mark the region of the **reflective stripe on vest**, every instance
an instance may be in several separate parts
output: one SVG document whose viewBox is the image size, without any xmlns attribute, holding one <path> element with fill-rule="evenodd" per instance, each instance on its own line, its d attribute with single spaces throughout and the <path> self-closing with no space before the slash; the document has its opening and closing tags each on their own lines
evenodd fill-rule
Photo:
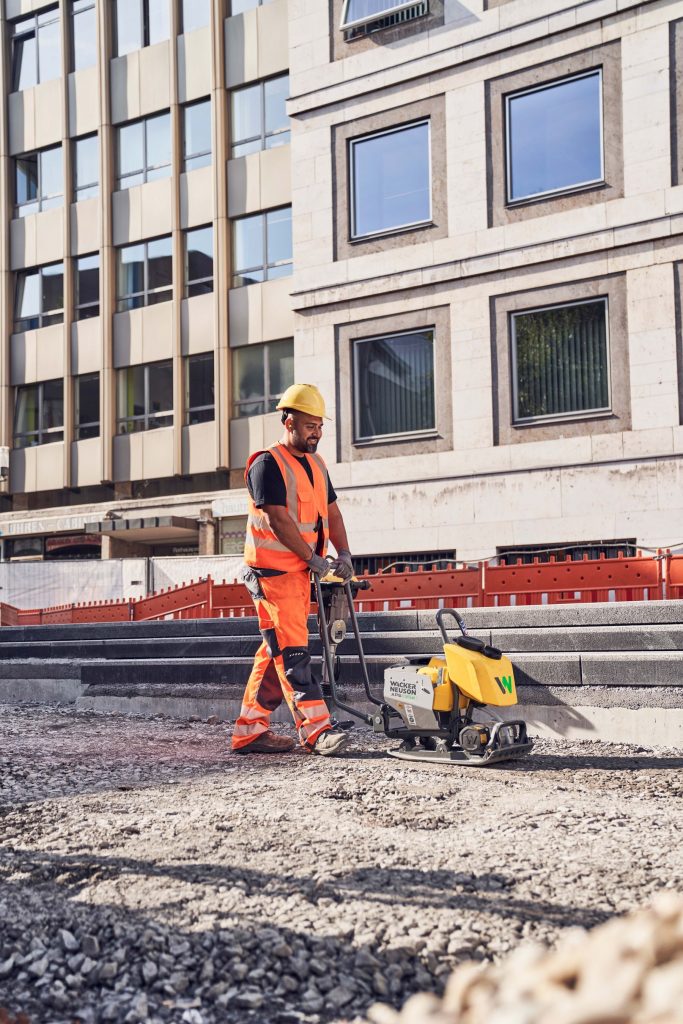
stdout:
<svg viewBox="0 0 683 1024">
<path fill-rule="evenodd" d="M 299 460 L 278 443 L 267 450 L 274 456 L 282 475 L 286 490 L 287 511 L 295 524 L 303 541 L 315 550 L 318 539 L 318 519 L 322 524 L 324 542 L 323 555 L 326 550 L 329 533 L 328 504 L 328 478 L 325 463 L 319 455 L 307 454 L 313 475 L 313 486 Z M 306 568 L 306 563 L 278 540 L 262 510 L 257 508 L 249 494 L 247 526 L 244 557 L 247 564 L 260 568 L 271 568 L 283 571 L 300 571 Z M 310 511 L 307 521 L 299 522 L 299 510 L 301 503 Z M 245 481 L 252 463 L 263 452 L 256 452 L 249 458 L 245 472 Z"/>
</svg>

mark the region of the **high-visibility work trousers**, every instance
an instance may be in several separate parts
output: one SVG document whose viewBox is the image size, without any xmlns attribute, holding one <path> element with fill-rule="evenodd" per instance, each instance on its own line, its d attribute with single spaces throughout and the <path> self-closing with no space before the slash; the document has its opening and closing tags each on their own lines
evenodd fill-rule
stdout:
<svg viewBox="0 0 683 1024">
<path fill-rule="evenodd" d="M 261 577 L 260 583 L 263 596 L 255 601 L 263 641 L 256 654 L 243 699 L 241 710 L 232 735 L 232 749 L 243 748 L 268 729 L 271 714 L 285 699 L 291 711 L 302 744 L 311 747 L 319 735 L 331 727 L 329 712 L 319 684 L 311 670 L 311 660 L 308 650 L 308 632 L 307 621 L 310 605 L 310 576 L 307 570 L 270 577 Z"/>
</svg>

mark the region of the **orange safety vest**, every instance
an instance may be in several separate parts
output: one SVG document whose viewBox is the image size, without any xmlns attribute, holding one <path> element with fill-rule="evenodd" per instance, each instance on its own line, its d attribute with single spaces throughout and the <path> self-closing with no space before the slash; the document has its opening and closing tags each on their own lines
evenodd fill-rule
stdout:
<svg viewBox="0 0 683 1024">
<path fill-rule="evenodd" d="M 328 503 L 328 476 L 325 463 L 319 455 L 307 453 L 313 476 L 312 484 L 299 458 L 289 453 L 284 445 L 277 443 L 268 449 L 277 462 L 286 486 L 288 512 L 298 529 L 302 539 L 315 551 L 321 524 L 324 541 L 322 555 L 326 553 L 329 534 Z M 245 563 L 256 568 L 267 568 L 288 572 L 299 571 L 308 567 L 301 558 L 280 542 L 270 527 L 267 518 L 262 509 L 257 508 L 250 494 L 248 500 L 248 516 L 244 556 Z M 249 470 L 255 459 L 265 452 L 255 452 L 249 457 L 245 471 L 245 482 Z"/>
</svg>

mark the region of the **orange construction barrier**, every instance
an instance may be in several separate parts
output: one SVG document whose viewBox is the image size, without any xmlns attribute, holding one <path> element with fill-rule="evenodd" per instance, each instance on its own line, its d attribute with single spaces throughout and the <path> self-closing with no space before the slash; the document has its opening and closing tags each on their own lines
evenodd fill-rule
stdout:
<svg viewBox="0 0 683 1024">
<path fill-rule="evenodd" d="M 358 594 L 357 608 L 364 612 L 445 607 L 466 607 L 652 600 L 683 597 L 683 555 L 666 552 L 651 556 L 641 554 L 575 561 L 570 558 L 541 562 L 536 558 L 531 564 L 497 565 L 480 564 L 429 571 L 397 572 L 363 576 L 372 586 Z M 238 582 L 215 582 L 210 576 L 138 599 L 65 605 L 44 609 L 17 609 L 5 603 L 0 604 L 0 625 L 28 625 L 97 622 L 141 621 L 253 616 L 254 606 L 246 588 Z"/>
<path fill-rule="evenodd" d="M 602 555 L 593 561 L 585 557 L 578 562 L 569 558 L 557 562 L 551 555 L 550 562 L 541 563 L 537 558 L 532 564 L 524 564 L 518 559 L 516 565 L 485 566 L 484 571 L 484 599 L 486 605 L 585 603 L 608 601 L 657 600 L 663 597 L 661 560 L 648 556 L 625 557 L 621 554 L 609 559 Z"/>
<path fill-rule="evenodd" d="M 683 598 L 683 554 L 674 555 L 668 550 L 664 556 L 665 575 L 666 583 L 666 596 L 669 598 Z"/>
<path fill-rule="evenodd" d="M 472 567 L 425 571 L 421 567 L 415 572 L 398 572 L 394 569 L 385 574 L 363 576 L 371 582 L 370 590 L 359 592 L 357 605 L 359 611 L 397 610 L 401 608 L 427 609 L 442 606 L 450 606 L 459 608 L 482 604 L 481 570 L 477 567 Z"/>
</svg>

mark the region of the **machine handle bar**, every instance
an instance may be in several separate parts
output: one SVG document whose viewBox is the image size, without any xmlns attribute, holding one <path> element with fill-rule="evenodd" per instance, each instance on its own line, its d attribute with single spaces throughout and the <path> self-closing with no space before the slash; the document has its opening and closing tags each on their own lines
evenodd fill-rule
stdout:
<svg viewBox="0 0 683 1024">
<path fill-rule="evenodd" d="M 314 573 L 313 578 L 319 613 L 320 633 L 323 645 L 323 653 L 326 663 L 333 704 L 341 710 L 351 714 L 369 725 L 373 724 L 373 717 L 347 704 L 339 697 L 336 686 L 334 666 L 331 644 L 322 593 L 322 585 L 319 574 Z M 364 654 L 362 650 L 351 590 L 351 585 L 348 581 L 344 586 L 358 644 L 359 657 L 363 675 L 363 681 L 366 692 L 374 703 L 382 704 L 371 696 Z"/>
<path fill-rule="evenodd" d="M 442 635 L 443 640 L 445 644 L 450 643 L 447 630 L 443 621 L 444 616 L 450 616 L 454 618 L 461 631 L 463 636 L 468 636 L 464 620 L 457 610 L 453 608 L 441 608 L 436 613 L 436 620 Z"/>
</svg>

